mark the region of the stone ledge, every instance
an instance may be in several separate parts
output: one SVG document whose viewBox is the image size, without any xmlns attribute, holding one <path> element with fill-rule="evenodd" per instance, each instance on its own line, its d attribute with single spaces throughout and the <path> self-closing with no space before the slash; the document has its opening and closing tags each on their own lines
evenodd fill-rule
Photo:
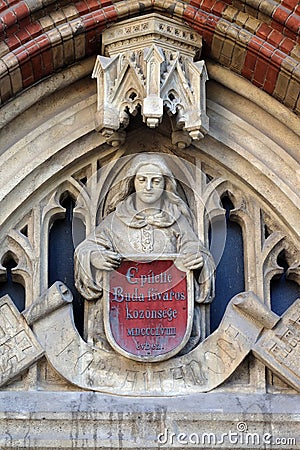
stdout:
<svg viewBox="0 0 300 450">
<path fill-rule="evenodd" d="M 111 396 L 94 393 L 28 392 L 1 392 L 0 397 L 0 445 L 2 449 L 21 449 L 26 448 L 43 450 L 50 449 L 88 448 L 93 449 L 112 449 L 197 448 L 212 448 L 213 439 L 219 444 L 217 448 L 249 449 L 270 448 L 298 448 L 300 440 L 299 431 L 300 411 L 299 396 L 295 395 L 245 394 L 212 393 L 170 398 L 132 398 Z M 272 439 L 273 446 L 266 445 L 262 439 Z M 282 439 L 295 439 L 288 445 L 284 445 Z M 190 441 L 198 437 L 199 445 Z M 281 439 L 280 444 L 275 443 L 275 439 Z M 158 442 L 159 434 L 161 443 Z M 221 440 L 225 441 L 220 445 Z"/>
</svg>

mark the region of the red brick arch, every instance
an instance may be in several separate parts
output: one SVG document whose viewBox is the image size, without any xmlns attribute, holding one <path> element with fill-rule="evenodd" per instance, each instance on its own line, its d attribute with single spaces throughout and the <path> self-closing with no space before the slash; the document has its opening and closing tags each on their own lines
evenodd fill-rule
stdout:
<svg viewBox="0 0 300 450">
<path fill-rule="evenodd" d="M 153 11 L 183 20 L 203 36 L 203 56 L 212 59 L 249 80 L 253 84 L 276 98 L 297 114 L 300 110 L 299 88 L 300 84 L 300 38 L 299 34 L 300 20 L 300 8 L 298 0 L 283 0 L 279 3 L 269 0 L 193 0 L 189 2 L 166 0 L 148 0 L 112 1 L 82 0 L 71 2 L 67 1 L 39 0 L 0 0 L 0 91 L 2 104 L 26 88 L 57 71 L 100 51 L 101 33 L 110 23 Z"/>
</svg>

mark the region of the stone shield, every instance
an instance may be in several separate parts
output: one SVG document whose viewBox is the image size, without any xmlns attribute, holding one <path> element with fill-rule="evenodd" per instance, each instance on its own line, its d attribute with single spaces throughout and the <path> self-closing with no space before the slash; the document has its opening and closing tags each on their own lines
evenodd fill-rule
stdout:
<svg viewBox="0 0 300 450">
<path fill-rule="evenodd" d="M 178 259 L 169 257 L 151 260 L 133 258 L 123 260 L 118 269 L 107 274 L 104 301 L 104 322 L 107 339 L 115 350 L 124 356 L 139 361 L 155 362 L 167 359 L 178 353 L 188 341 L 191 333 L 194 303 L 193 292 L 193 276 L 190 271 L 186 271 L 178 265 Z"/>
</svg>

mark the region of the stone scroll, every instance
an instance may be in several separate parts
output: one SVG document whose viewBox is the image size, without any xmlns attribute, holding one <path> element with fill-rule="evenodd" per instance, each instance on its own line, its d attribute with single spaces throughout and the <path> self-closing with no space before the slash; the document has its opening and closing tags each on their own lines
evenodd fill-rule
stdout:
<svg viewBox="0 0 300 450">
<path fill-rule="evenodd" d="M 128 359 L 112 351 L 93 347 L 82 340 L 73 325 L 72 309 L 70 304 L 66 304 L 59 309 L 54 311 L 44 318 L 34 323 L 33 329 L 45 349 L 48 360 L 57 372 L 72 383 L 82 388 L 109 393 L 124 395 L 147 396 L 169 396 L 210 391 L 226 380 L 234 371 L 253 347 L 263 328 L 273 327 L 279 319 L 276 315 L 266 308 L 253 293 L 249 292 L 240 294 L 233 298 L 229 304 L 219 328 L 204 341 L 188 354 L 161 362 L 153 364 L 136 362 Z"/>
<path fill-rule="evenodd" d="M 0 298 L 0 386 L 4 385 L 18 376 L 45 354 L 49 362 L 58 373 L 72 384 L 84 389 L 122 395 L 147 396 L 170 396 L 204 392 L 214 389 L 230 376 L 251 350 L 261 360 L 275 373 L 293 388 L 300 391 L 299 352 L 299 330 L 300 298 L 280 318 L 271 311 L 251 292 L 240 293 L 229 302 L 219 328 L 202 342 L 190 353 L 153 364 L 130 360 L 112 350 L 97 348 L 90 345 L 81 338 L 74 325 L 71 293 L 63 283 L 57 282 L 42 296 L 20 315 L 9 296 Z"/>
</svg>

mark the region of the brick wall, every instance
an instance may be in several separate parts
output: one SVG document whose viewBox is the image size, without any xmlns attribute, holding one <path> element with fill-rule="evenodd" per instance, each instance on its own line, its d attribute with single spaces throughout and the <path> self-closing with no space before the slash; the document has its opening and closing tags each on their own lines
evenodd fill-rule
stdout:
<svg viewBox="0 0 300 450">
<path fill-rule="evenodd" d="M 212 59 L 247 79 L 256 86 L 274 97 L 296 113 L 300 112 L 299 88 L 300 84 L 300 8 L 298 0 L 283 0 L 276 2 L 272 0 L 192 0 L 188 2 L 168 0 L 128 0 L 114 1 L 80 0 L 75 2 L 46 0 L 0 0 L 0 99 L 2 104 L 33 84 L 57 71 L 100 51 L 101 33 L 110 23 L 148 12 L 154 11 L 183 20 L 203 36 L 203 57 Z"/>
</svg>

